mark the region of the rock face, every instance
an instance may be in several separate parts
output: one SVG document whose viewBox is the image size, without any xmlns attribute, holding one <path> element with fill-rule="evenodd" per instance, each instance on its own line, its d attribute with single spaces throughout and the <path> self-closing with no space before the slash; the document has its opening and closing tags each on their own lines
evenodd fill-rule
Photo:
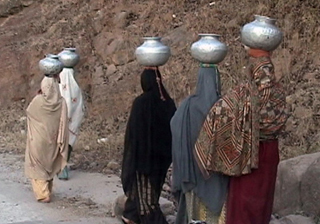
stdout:
<svg viewBox="0 0 320 224">
<path fill-rule="evenodd" d="M 283 161 L 279 164 L 275 195 L 274 208 L 274 212 L 282 216 L 284 216 L 298 212 L 303 212 L 310 215 L 319 216 L 320 212 L 320 153 L 311 154 L 302 156 Z"/>
<path fill-rule="evenodd" d="M 114 159 L 119 162 L 120 158 L 115 158 L 114 153 L 107 153 L 91 142 L 93 138 L 98 139 L 112 134 L 117 135 L 123 134 L 133 99 L 141 93 L 139 75 L 144 67 L 138 65 L 134 57 L 134 49 L 143 43 L 143 36 L 161 36 L 165 44 L 171 47 L 172 55 L 166 65 L 160 67 L 164 84 L 178 105 L 188 95 L 194 92 L 199 64 L 190 55 L 190 45 L 198 39 L 198 32 L 213 32 L 221 35 L 221 41 L 227 43 L 229 50 L 227 57 L 219 64 L 224 94 L 231 87 L 244 80 L 247 76 L 243 68 L 246 64 L 245 54 L 239 43 L 239 31 L 241 26 L 254 19 L 253 14 L 262 14 L 277 18 L 277 24 L 284 33 L 284 42 L 272 55 L 278 77 L 286 89 L 289 103 L 293 108 L 284 137 L 280 142 L 282 158 L 289 158 L 319 150 L 320 122 L 319 110 L 320 106 L 320 79 L 319 72 L 320 60 L 318 12 L 320 1 L 280 0 L 276 2 L 267 0 L 253 1 L 240 1 L 160 0 L 57 0 L 53 1 L 35 0 L 0 0 L 0 109 L 7 109 L 14 101 L 21 102 L 21 112 L 25 109 L 36 92 L 43 77 L 38 68 L 38 61 L 48 53 L 58 53 L 65 47 L 75 47 L 82 58 L 76 67 L 77 79 L 84 95 L 87 111 L 79 139 L 79 149 L 90 144 L 90 149 L 78 160 L 90 162 L 98 157 L 104 161 Z M 108 143 L 111 147 L 121 152 L 123 146 L 123 141 Z M 15 118 L 2 125 L 12 132 Z"/>
<path fill-rule="evenodd" d="M 273 219 L 270 223 L 271 224 L 315 224 L 315 222 L 310 218 L 298 215 L 290 215 L 285 217 L 284 217 L 278 220 L 277 219 Z"/>
<path fill-rule="evenodd" d="M 306 171 L 305 175 L 303 175 L 301 182 L 301 192 L 302 210 L 305 211 L 309 214 L 313 215 L 320 216 L 320 154 L 317 159 L 312 163 Z"/>
</svg>

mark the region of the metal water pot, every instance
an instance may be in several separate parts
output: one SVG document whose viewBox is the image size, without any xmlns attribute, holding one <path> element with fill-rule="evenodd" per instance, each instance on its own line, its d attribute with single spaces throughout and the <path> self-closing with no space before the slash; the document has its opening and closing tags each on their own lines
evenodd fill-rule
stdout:
<svg viewBox="0 0 320 224">
<path fill-rule="evenodd" d="M 136 49 L 135 53 L 138 63 L 144 66 L 160 66 L 165 64 L 168 60 L 171 54 L 170 48 L 162 43 L 161 41 L 161 37 L 144 37 L 144 43 Z"/>
<path fill-rule="evenodd" d="M 64 48 L 64 50 L 58 54 L 59 58 L 59 60 L 63 63 L 65 67 L 70 68 L 74 67 L 79 61 L 80 59 L 79 55 L 76 52 L 76 48 Z"/>
<path fill-rule="evenodd" d="M 282 40 L 283 35 L 280 29 L 275 26 L 276 19 L 271 18 L 266 16 L 255 15 L 255 20 L 243 26 L 241 30 L 241 40 L 243 44 L 251 48 L 259 49 L 267 51 L 272 51 L 276 49 L 280 44 Z"/>
<path fill-rule="evenodd" d="M 216 64 L 220 62 L 224 59 L 227 54 L 228 49 L 226 45 L 223 43 L 219 41 L 220 35 L 214 34 L 199 34 L 200 38 L 201 39 L 192 44 L 191 49 L 191 55 L 197 60 L 203 63 Z"/>
<path fill-rule="evenodd" d="M 45 58 L 40 60 L 39 63 L 39 67 L 42 72 L 46 75 L 55 75 L 60 73 L 64 67 L 63 63 L 60 61 L 59 60 L 59 56 L 54 54 L 47 54 Z"/>
</svg>

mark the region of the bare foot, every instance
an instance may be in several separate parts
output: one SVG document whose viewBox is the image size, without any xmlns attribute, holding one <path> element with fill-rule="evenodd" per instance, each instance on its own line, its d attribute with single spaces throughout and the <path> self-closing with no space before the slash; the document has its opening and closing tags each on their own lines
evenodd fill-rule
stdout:
<svg viewBox="0 0 320 224">
<path fill-rule="evenodd" d="M 45 203 L 50 203 L 51 200 L 50 197 L 46 197 L 46 198 L 38 200 L 38 202 Z"/>
<path fill-rule="evenodd" d="M 123 223 L 126 224 L 137 224 L 131 220 L 128 219 L 123 216 L 121 218 Z"/>
</svg>

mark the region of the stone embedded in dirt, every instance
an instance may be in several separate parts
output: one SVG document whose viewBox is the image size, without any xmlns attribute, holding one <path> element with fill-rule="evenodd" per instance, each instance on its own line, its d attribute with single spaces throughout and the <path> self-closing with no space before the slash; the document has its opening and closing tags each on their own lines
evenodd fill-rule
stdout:
<svg viewBox="0 0 320 224">
<path fill-rule="evenodd" d="M 318 206 L 319 202 L 320 188 L 314 188 L 315 186 L 319 186 L 317 182 L 313 182 L 317 185 L 309 184 L 310 189 L 308 189 L 308 184 L 306 184 L 307 179 L 309 181 L 313 181 L 312 176 L 315 179 L 319 179 L 319 177 L 315 178 L 314 175 L 320 174 L 320 169 L 318 166 L 316 171 L 310 171 L 309 169 L 312 164 L 314 164 L 317 159 L 320 159 L 320 153 L 314 153 L 282 161 L 279 165 L 274 199 L 274 212 L 282 216 L 293 214 L 298 211 L 302 211 L 306 213 L 311 215 L 310 212 L 315 210 L 305 210 L 303 206 L 309 202 L 305 200 L 311 200 L 312 194 L 318 198 Z M 305 183 L 306 190 L 313 190 L 313 192 L 309 194 L 305 194 L 305 192 L 302 192 L 302 183 Z M 313 166 L 314 170 L 317 167 Z M 305 198 L 301 196 L 304 194 Z M 307 208 L 311 208 L 311 206 Z"/>
<path fill-rule="evenodd" d="M 311 218 L 302 216 L 300 215 L 289 215 L 280 219 L 275 219 L 271 220 L 270 224 L 315 224 L 315 223 Z"/>
<path fill-rule="evenodd" d="M 171 188 L 166 182 L 163 186 L 163 190 L 166 191 L 170 192 L 171 190 Z"/>
<path fill-rule="evenodd" d="M 22 122 L 26 120 L 28 118 L 25 116 L 21 117 L 20 117 L 19 121 Z"/>
<path fill-rule="evenodd" d="M 173 203 L 173 202 L 170 201 L 162 197 L 160 197 L 159 204 L 160 202 L 160 207 L 162 211 L 165 216 L 172 215 L 174 215 L 175 211 L 175 207 Z"/>
<path fill-rule="evenodd" d="M 122 216 L 124 209 L 125 204 L 127 197 L 125 195 L 121 195 L 119 196 L 118 196 L 113 204 L 113 208 L 112 215 L 114 217 L 118 217 L 118 218 Z"/>
<path fill-rule="evenodd" d="M 319 155 L 317 160 L 314 161 L 309 167 L 306 172 L 302 177 L 301 184 L 301 190 L 302 210 L 304 211 L 308 214 L 311 214 L 316 216 L 320 216 L 320 155 Z"/>
<path fill-rule="evenodd" d="M 112 84 L 115 84 L 119 81 L 123 79 L 124 75 L 121 73 L 115 73 L 109 77 L 111 78 L 109 79 Z"/>
<path fill-rule="evenodd" d="M 112 62 L 117 66 L 124 65 L 131 62 L 135 60 L 134 54 L 131 53 L 133 52 L 129 52 L 126 50 L 121 50 L 116 52 L 115 52 L 112 57 Z"/>
<path fill-rule="evenodd" d="M 110 161 L 107 165 L 107 169 L 108 168 L 112 170 L 118 170 L 120 167 L 119 163 L 114 161 Z"/>
<path fill-rule="evenodd" d="M 34 0 L 22 0 L 21 3 L 24 7 L 27 7 L 31 5 L 36 1 Z"/>
<path fill-rule="evenodd" d="M 295 116 L 295 117 L 303 119 L 312 117 L 313 113 L 313 111 L 310 107 L 310 109 L 300 106 L 302 107 L 298 106 L 300 107 L 296 107 L 294 113 L 293 111 L 293 116 Z"/>
<path fill-rule="evenodd" d="M 166 219 L 169 224 L 174 224 L 176 220 L 176 216 L 172 215 L 168 215 L 167 217 L 166 215 Z"/>
<path fill-rule="evenodd" d="M 103 74 L 104 76 L 103 66 L 97 66 L 92 74 L 92 75 L 94 78 L 94 85 L 102 85 L 104 83 L 104 79 Z"/>
<path fill-rule="evenodd" d="M 114 171 L 108 168 L 104 168 L 102 171 L 102 173 L 107 174 L 107 175 L 110 174 L 114 174 Z"/>
<path fill-rule="evenodd" d="M 104 6 L 104 0 L 97 0 L 90 2 L 90 9 L 94 11 L 96 11 L 102 9 Z"/>
<path fill-rule="evenodd" d="M 106 13 L 106 9 L 104 8 L 97 10 L 95 14 L 91 17 L 93 17 L 92 19 L 94 30 L 95 30 L 97 34 L 101 33 L 101 32 L 105 26 L 106 21 L 105 21 L 104 17 Z"/>
<path fill-rule="evenodd" d="M 109 76 L 115 73 L 117 70 L 116 66 L 113 64 L 109 65 L 107 67 L 106 75 Z"/>
<path fill-rule="evenodd" d="M 90 162 L 90 167 L 97 167 L 99 164 L 96 162 L 92 162 L 91 164 Z"/>
<path fill-rule="evenodd" d="M 102 144 L 104 144 L 108 142 L 110 140 L 107 138 L 101 138 L 97 140 L 97 143 Z"/>
<path fill-rule="evenodd" d="M 113 21 L 115 27 L 123 29 L 124 28 L 127 26 L 127 18 L 129 14 L 129 13 L 125 11 L 121 11 L 123 12 L 118 13 L 115 17 Z"/>
<path fill-rule="evenodd" d="M 114 35 L 110 32 L 102 32 L 97 35 L 97 36 L 93 38 L 93 47 L 95 48 L 95 52 L 97 55 L 98 56 L 102 58 L 103 62 L 107 61 L 109 57 L 116 49 L 114 49 L 110 50 L 110 43 L 115 39 Z M 93 66 L 96 67 L 98 66 Z"/>
<path fill-rule="evenodd" d="M 164 37 L 163 37 L 162 41 L 166 44 L 170 45 L 171 49 L 171 53 L 173 56 L 178 54 L 191 40 L 192 38 L 192 34 L 187 30 L 186 26 L 181 26 L 169 32 L 169 34 Z"/>
</svg>

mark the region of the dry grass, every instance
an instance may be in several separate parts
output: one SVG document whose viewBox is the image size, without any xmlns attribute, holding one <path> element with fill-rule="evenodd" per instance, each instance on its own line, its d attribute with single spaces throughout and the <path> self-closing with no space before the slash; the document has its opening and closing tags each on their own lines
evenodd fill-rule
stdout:
<svg viewBox="0 0 320 224">
<path fill-rule="evenodd" d="M 26 141 L 26 118 L 24 112 L 24 103 L 18 102 L 20 103 L 16 103 L 9 108 L 0 110 L 0 117 L 1 115 L 0 124 L 0 128 L 1 132 L 0 137 L 0 145 L 1 151 L 8 151 L 20 153 L 24 152 Z"/>
</svg>

